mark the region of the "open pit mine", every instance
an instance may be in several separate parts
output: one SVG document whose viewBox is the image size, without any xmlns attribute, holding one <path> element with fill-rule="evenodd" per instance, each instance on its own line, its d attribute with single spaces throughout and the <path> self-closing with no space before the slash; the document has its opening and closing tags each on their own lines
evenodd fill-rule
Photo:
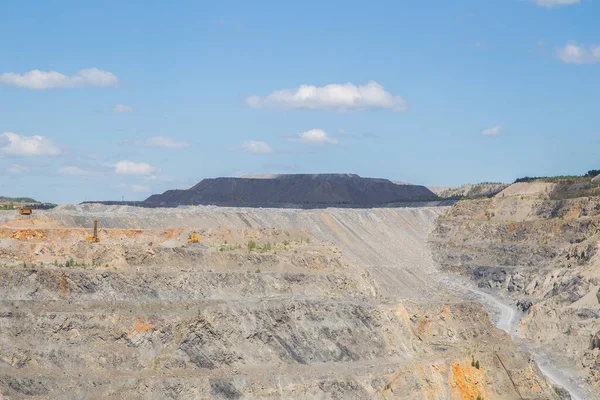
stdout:
<svg viewBox="0 0 600 400">
<path fill-rule="evenodd" d="M 598 236 L 600 202 L 596 198 L 552 199 L 552 186 L 531 183 L 511 185 L 487 198 L 457 201 L 442 200 L 428 188 L 348 175 L 260 177 L 202 183 L 191 189 L 152 196 L 140 207 L 118 204 L 62 205 L 23 216 L 14 211 L 0 211 L 0 399 L 130 399 L 411 399 L 418 400 L 569 399 L 595 399 L 598 393 L 600 364 Z"/>
</svg>

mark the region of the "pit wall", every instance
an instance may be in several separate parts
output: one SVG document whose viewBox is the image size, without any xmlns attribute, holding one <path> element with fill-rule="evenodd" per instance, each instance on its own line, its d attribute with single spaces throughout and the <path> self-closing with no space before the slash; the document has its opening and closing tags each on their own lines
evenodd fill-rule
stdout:
<svg viewBox="0 0 600 400">
<path fill-rule="evenodd" d="M 597 251 L 600 238 L 600 199 L 591 197 L 562 200 L 549 200 L 552 184 L 532 186 L 521 184 L 489 199 L 461 201 L 439 218 L 429 240 L 435 257 L 443 269 L 460 273 L 474 280 L 480 287 L 510 296 L 525 313 L 516 333 L 526 339 L 541 353 L 547 355 L 560 365 L 566 365 L 582 373 L 593 388 L 600 388 L 600 341 L 596 341 L 600 336 L 600 307 L 598 290 L 600 286 L 600 259 Z"/>
</svg>

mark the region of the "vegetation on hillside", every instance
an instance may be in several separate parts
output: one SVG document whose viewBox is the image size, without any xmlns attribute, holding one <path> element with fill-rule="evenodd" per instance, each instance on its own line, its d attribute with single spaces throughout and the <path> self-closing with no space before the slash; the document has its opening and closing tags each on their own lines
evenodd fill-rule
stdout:
<svg viewBox="0 0 600 400">
<path fill-rule="evenodd" d="M 588 171 L 586 174 L 580 176 L 578 175 L 574 175 L 554 176 L 550 177 L 546 176 L 542 177 L 524 177 L 516 179 L 514 183 L 527 182 L 532 182 L 537 181 L 557 183 L 573 183 L 583 181 L 587 181 L 599 175 L 600 175 L 600 170 L 594 170 L 596 169 Z"/>
<path fill-rule="evenodd" d="M 554 200 L 558 200 L 582 197 L 600 196 L 600 182 L 592 181 L 596 176 L 600 175 L 600 170 L 594 169 L 582 175 L 570 175 L 546 177 L 525 177 L 517 179 L 514 183 L 527 182 L 541 182 L 554 183 L 555 185 L 549 197 Z"/>
<path fill-rule="evenodd" d="M 8 197 L 0 196 L 0 203 L 6 203 L 10 202 L 17 203 L 40 203 L 34 199 L 26 197 Z"/>
<path fill-rule="evenodd" d="M 19 208 L 24 205 L 34 205 L 36 209 L 50 209 L 56 207 L 56 204 L 50 203 L 42 203 L 32 198 L 26 197 L 12 197 L 0 196 L 0 210 L 15 210 Z"/>
</svg>

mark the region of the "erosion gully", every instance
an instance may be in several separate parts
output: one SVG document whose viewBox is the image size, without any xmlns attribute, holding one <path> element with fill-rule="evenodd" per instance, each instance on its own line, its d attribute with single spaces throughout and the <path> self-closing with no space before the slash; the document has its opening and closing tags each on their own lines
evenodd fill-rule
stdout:
<svg viewBox="0 0 600 400">
<path fill-rule="evenodd" d="M 583 383 L 576 373 L 567 370 L 556 365 L 538 351 L 534 349 L 524 340 L 517 336 L 516 329 L 523 315 L 510 301 L 506 299 L 482 290 L 469 282 L 459 280 L 454 277 L 450 277 L 446 276 L 442 281 L 448 286 L 467 293 L 475 298 L 485 305 L 491 318 L 495 322 L 496 327 L 508 333 L 514 341 L 518 343 L 524 350 L 533 356 L 539 368 L 542 372 L 554 385 L 562 387 L 569 392 L 572 400 L 587 400 L 597 398 L 585 388 Z"/>
</svg>

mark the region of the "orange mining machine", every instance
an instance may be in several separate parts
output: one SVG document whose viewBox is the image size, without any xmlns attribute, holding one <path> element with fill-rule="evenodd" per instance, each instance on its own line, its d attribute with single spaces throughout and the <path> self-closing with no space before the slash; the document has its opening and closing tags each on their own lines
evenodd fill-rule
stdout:
<svg viewBox="0 0 600 400">
<path fill-rule="evenodd" d="M 32 215 L 32 214 L 34 207 L 29 205 L 23 205 L 23 206 L 19 208 L 19 214 L 22 215 Z"/>
<path fill-rule="evenodd" d="M 98 228 L 97 230 L 98 221 L 96 220 L 94 220 L 93 225 L 93 234 L 91 237 L 87 237 L 86 240 L 87 242 L 96 243 L 100 242 L 100 240 L 98 237 Z"/>
</svg>

